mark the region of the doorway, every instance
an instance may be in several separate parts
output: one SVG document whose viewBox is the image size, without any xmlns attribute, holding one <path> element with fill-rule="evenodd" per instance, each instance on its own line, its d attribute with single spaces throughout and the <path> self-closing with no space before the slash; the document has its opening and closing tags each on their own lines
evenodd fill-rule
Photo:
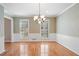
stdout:
<svg viewBox="0 0 79 59">
<path fill-rule="evenodd" d="M 20 34 L 21 40 L 28 40 L 29 32 L 29 20 L 27 19 L 20 19 Z"/>
<path fill-rule="evenodd" d="M 11 20 L 7 18 L 4 18 L 4 29 L 5 27 L 4 32 L 5 38 L 5 42 L 11 42 L 11 37 L 12 39 L 11 32 L 11 27 L 12 23 L 11 25 Z"/>
<path fill-rule="evenodd" d="M 49 32 L 49 20 L 46 21 L 42 23 L 41 24 L 40 28 L 41 26 L 40 30 L 42 31 L 40 31 L 41 35 L 41 39 L 44 40 L 48 39 L 46 40 L 48 40 Z"/>
</svg>

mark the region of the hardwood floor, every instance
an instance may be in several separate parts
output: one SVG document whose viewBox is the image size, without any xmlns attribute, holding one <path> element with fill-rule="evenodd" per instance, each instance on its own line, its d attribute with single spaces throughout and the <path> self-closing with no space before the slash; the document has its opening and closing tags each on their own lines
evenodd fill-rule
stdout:
<svg viewBox="0 0 79 59">
<path fill-rule="evenodd" d="M 0 55 L 5 56 L 76 56 L 78 55 L 74 53 L 61 45 L 56 42 L 50 42 L 52 41 L 48 42 L 42 42 L 44 43 L 37 41 L 39 42 L 25 42 L 11 43 L 5 43 L 5 46 L 6 52 Z"/>
</svg>

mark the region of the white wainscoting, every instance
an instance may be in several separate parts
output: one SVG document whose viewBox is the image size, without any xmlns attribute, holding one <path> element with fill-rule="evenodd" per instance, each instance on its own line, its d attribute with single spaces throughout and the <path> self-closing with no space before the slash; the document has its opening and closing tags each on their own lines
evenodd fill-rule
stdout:
<svg viewBox="0 0 79 59">
<path fill-rule="evenodd" d="M 65 47 L 69 49 L 75 53 L 79 55 L 79 37 L 68 36 L 66 35 L 59 34 L 55 35 L 57 36 L 57 42 Z"/>
<path fill-rule="evenodd" d="M 29 33 L 29 40 L 40 40 L 41 38 L 41 37 L 40 33 Z"/>
<path fill-rule="evenodd" d="M 3 42 L 4 44 L 4 37 L 0 37 L 0 54 L 4 52 L 5 52 L 4 46 Z"/>
<path fill-rule="evenodd" d="M 50 40 L 56 41 L 56 33 L 50 33 L 48 37 L 49 41 Z"/>
<path fill-rule="evenodd" d="M 38 33 L 30 33 L 29 36 L 29 40 L 40 40 L 41 39 L 41 35 Z M 53 33 L 49 34 L 48 38 L 49 40 L 56 41 L 56 33 Z"/>
<path fill-rule="evenodd" d="M 12 38 L 12 42 L 16 42 L 22 40 L 20 38 L 20 34 L 18 33 L 14 33 Z"/>
<path fill-rule="evenodd" d="M 41 37 L 39 33 L 30 33 L 28 37 L 29 40 L 33 40 L 33 39 L 37 40 L 41 39 Z M 12 42 L 17 42 L 21 40 L 20 34 L 18 33 L 14 33 L 13 36 L 13 38 Z"/>
<path fill-rule="evenodd" d="M 41 40 L 41 36 L 40 33 L 29 33 L 29 37 L 28 35 L 29 40 L 39 40 L 37 41 Z M 14 33 L 12 38 L 12 42 L 16 42 L 21 40 L 20 34 L 18 33 Z M 56 41 L 56 33 L 53 33 L 49 34 L 49 35 L 48 39 L 54 41 Z"/>
</svg>

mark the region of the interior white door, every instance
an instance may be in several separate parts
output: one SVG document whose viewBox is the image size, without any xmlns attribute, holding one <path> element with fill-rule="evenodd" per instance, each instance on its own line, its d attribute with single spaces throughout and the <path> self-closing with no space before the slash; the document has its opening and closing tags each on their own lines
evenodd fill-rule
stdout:
<svg viewBox="0 0 79 59">
<path fill-rule="evenodd" d="M 42 23 L 41 26 L 41 38 L 44 39 L 48 39 L 48 26 L 49 22 L 47 21 L 46 21 Z"/>
<path fill-rule="evenodd" d="M 20 31 L 21 39 L 28 39 L 29 27 L 28 26 L 29 24 L 28 19 L 21 19 L 20 22 Z"/>
</svg>

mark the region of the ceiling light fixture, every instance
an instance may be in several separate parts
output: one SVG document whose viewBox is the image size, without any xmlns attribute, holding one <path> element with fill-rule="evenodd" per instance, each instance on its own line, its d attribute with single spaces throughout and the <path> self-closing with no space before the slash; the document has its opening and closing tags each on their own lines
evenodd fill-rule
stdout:
<svg viewBox="0 0 79 59">
<path fill-rule="evenodd" d="M 34 16 L 33 20 L 34 18 L 34 21 L 36 21 L 40 24 L 46 21 L 47 21 L 45 16 L 44 16 L 40 14 L 41 13 L 40 6 L 40 2 L 38 7 L 39 7 L 39 15 L 38 16 Z"/>
</svg>

